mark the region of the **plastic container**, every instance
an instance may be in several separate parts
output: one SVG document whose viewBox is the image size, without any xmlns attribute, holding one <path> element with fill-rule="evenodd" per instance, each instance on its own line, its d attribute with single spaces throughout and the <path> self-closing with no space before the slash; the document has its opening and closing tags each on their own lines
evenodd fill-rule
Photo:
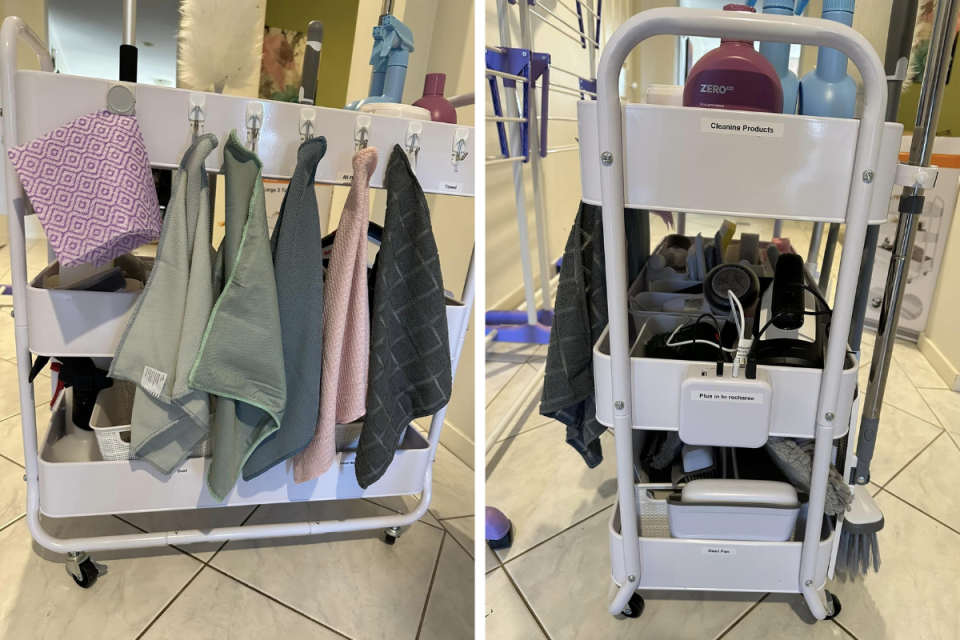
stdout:
<svg viewBox="0 0 960 640">
<path fill-rule="evenodd" d="M 803 542 L 795 539 L 779 542 L 731 541 L 671 538 L 667 501 L 652 498 L 643 486 L 635 486 L 638 504 L 638 540 L 643 567 L 635 588 L 654 590 L 707 590 L 796 593 Z M 627 581 L 623 551 L 620 508 L 616 506 L 612 511 L 609 523 L 612 579 L 619 586 Z M 814 582 L 818 589 L 825 585 L 836 531 L 832 518 L 823 517 Z M 802 536 L 803 528 L 797 525 L 796 532 Z"/>
<path fill-rule="evenodd" d="M 126 381 L 115 381 L 113 386 L 99 392 L 91 415 L 90 424 L 96 436 L 97 442 L 102 458 L 107 461 L 136 459 L 131 453 L 131 424 L 136 385 Z M 209 437 L 190 453 L 189 457 L 208 457 L 212 455 L 212 441 Z"/>
<path fill-rule="evenodd" d="M 681 493 L 667 497 L 667 507 L 670 533 L 673 538 L 754 541 L 788 541 L 793 534 L 801 506 L 795 488 L 788 483 L 762 480 L 703 479 L 692 481 L 685 485 Z"/>
<path fill-rule="evenodd" d="M 839 51 L 821 46 L 818 51 L 817 66 L 801 79 L 799 95 L 799 113 L 802 115 L 841 118 L 854 118 L 857 92 L 856 81 L 847 73 L 848 57 Z M 852 26 L 854 12 L 855 0 L 823 0 L 822 19 Z"/>
<path fill-rule="evenodd" d="M 426 75 L 423 96 L 415 102 L 413 106 L 424 108 L 430 112 L 432 121 L 457 124 L 457 115 L 455 107 L 444 97 L 445 79 L 445 73 L 431 73 Z"/>
<path fill-rule="evenodd" d="M 648 87 L 645 95 L 646 103 L 651 104 L 674 106 L 683 106 L 683 101 L 684 87 L 680 85 L 669 85 L 653 84 Z"/>
<path fill-rule="evenodd" d="M 795 114 L 797 109 L 799 86 L 799 79 L 796 73 L 789 69 L 790 43 L 761 42 L 759 48 L 760 52 L 773 66 L 780 80 L 783 93 L 783 103 L 782 114 Z M 774 15 L 789 16 L 794 16 L 794 0 L 763 0 L 763 6 L 762 13 Z"/>
<path fill-rule="evenodd" d="M 26 298 L 30 328 L 30 351 L 36 355 L 88 357 L 113 357 L 121 337 L 142 291 L 94 292 L 44 288 L 49 284 L 48 279 L 59 275 L 59 263 L 53 262 L 29 283 L 26 292 Z M 153 258 L 139 257 L 145 269 L 152 269 Z"/>
<path fill-rule="evenodd" d="M 750 41 L 722 39 L 720 46 L 704 55 L 693 67 L 687 79 L 684 90 L 684 106 L 746 111 L 781 113 L 783 108 L 783 92 L 778 74 L 771 63 L 755 49 Z M 729 4 L 724 7 L 724 11 L 737 11 L 755 13 L 754 9 L 745 5 Z"/>
<path fill-rule="evenodd" d="M 431 121 L 431 115 L 429 111 L 420 107 L 395 103 L 372 103 L 360 107 L 360 112 L 389 117 L 425 121 Z"/>
</svg>

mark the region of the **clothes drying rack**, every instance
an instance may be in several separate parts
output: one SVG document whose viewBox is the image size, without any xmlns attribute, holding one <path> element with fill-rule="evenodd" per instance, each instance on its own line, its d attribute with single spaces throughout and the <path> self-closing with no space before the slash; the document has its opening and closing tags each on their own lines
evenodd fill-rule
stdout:
<svg viewBox="0 0 960 640">
<path fill-rule="evenodd" d="M 140 460 L 55 463 L 43 456 L 65 420 L 64 393 L 58 400 L 46 437 L 38 445 L 34 390 L 28 379 L 33 355 L 111 357 L 136 301 L 136 295 L 117 307 L 116 294 L 87 292 L 90 296 L 61 296 L 28 280 L 24 225 L 27 204 L 19 179 L 4 152 L 13 290 L 16 347 L 27 487 L 26 521 L 33 540 L 49 550 L 67 554 L 67 570 L 81 586 L 89 586 L 104 569 L 90 559 L 87 552 L 197 543 L 383 529 L 391 545 L 401 530 L 426 514 L 432 495 L 432 469 L 446 410 L 442 408 L 432 418 L 426 439 L 411 424 L 389 470 L 365 491 L 357 483 L 354 470 L 355 452 L 338 452 L 332 469 L 312 482 L 295 485 L 289 460 L 247 483 L 242 478 L 220 505 L 209 496 L 204 481 L 208 458 L 190 458 L 173 474 L 165 477 Z M 472 129 L 443 123 L 411 121 L 354 112 L 137 84 L 124 84 L 136 97 L 136 115 L 153 167 L 175 169 L 195 135 L 207 131 L 226 141 L 231 130 L 246 131 L 262 161 L 264 178 L 290 179 L 296 164 L 298 148 L 304 136 L 323 135 L 329 149 L 316 174 L 317 183 L 347 186 L 352 178 L 351 160 L 357 149 L 371 145 L 387 150 L 397 143 L 406 149 L 425 193 L 474 197 L 474 138 Z M 46 45 L 19 17 L 8 17 L 0 30 L 4 151 L 106 106 L 107 92 L 121 82 L 55 74 Z M 216 507 L 409 495 L 421 493 L 419 505 L 409 513 L 339 520 L 284 523 L 63 539 L 47 533 L 42 518 L 85 516 Z M 457 368 L 475 295 L 474 263 L 472 254 L 460 302 L 447 306 L 453 372 Z M 39 58 L 41 72 L 17 69 L 17 42 L 24 41 Z M 371 178 L 371 188 L 383 188 L 384 161 Z M 212 153 L 205 168 L 214 175 L 220 170 Z"/>
<path fill-rule="evenodd" d="M 619 494 L 609 528 L 612 574 L 609 613 L 637 617 L 643 605 L 638 589 L 801 593 L 814 617 L 825 620 L 839 612 L 839 601 L 825 589 L 828 574 L 832 579 L 842 519 L 823 515 L 834 440 L 847 438 L 847 470 L 853 450 L 858 399 L 840 391 L 853 389 L 848 376 L 856 377 L 856 364 L 846 351 L 866 230 L 886 220 L 889 196 L 895 184 L 916 189 L 920 167 L 897 163 L 903 125 L 883 122 L 888 90 L 883 65 L 868 40 L 849 27 L 814 18 L 773 16 L 691 9 L 662 8 L 642 12 L 627 20 L 609 39 L 599 64 L 597 102 L 581 101 L 578 106 L 583 201 L 602 206 L 609 316 L 607 356 L 598 342 L 594 359 L 597 419 L 614 430 Z M 656 421 L 649 416 L 670 402 L 679 405 L 679 376 L 652 375 L 643 358 L 631 357 L 624 207 L 846 224 L 846 234 L 823 370 L 785 369 L 787 378 L 773 380 L 768 435 L 816 439 L 806 523 L 786 542 L 747 542 L 671 538 L 650 530 L 641 500 L 646 491 L 666 488 L 636 480 L 635 444 L 651 430 L 678 431 L 678 416 L 667 411 Z M 848 55 L 862 75 L 865 94 L 861 120 L 850 120 L 651 105 L 621 105 L 617 82 L 626 57 L 642 41 L 656 35 L 683 35 L 794 43 L 835 48 Z M 762 124 L 769 137 L 713 133 L 709 122 L 720 119 Z M 748 189 L 744 187 L 741 168 L 755 167 Z M 816 375 L 813 386 L 797 384 L 800 375 Z M 806 408 L 792 416 L 782 402 Z M 853 486 L 854 500 L 865 487 Z"/>
</svg>

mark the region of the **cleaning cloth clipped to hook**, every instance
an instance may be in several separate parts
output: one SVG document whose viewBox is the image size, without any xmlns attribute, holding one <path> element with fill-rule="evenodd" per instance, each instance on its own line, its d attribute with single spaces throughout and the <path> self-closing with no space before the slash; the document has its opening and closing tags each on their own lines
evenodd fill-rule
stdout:
<svg viewBox="0 0 960 640">
<path fill-rule="evenodd" d="M 98 267 L 159 237 L 162 227 L 157 194 L 146 149 L 136 118 L 104 110 L 78 118 L 32 141 L 9 150 L 8 154 L 62 268 L 89 262 Z"/>
</svg>

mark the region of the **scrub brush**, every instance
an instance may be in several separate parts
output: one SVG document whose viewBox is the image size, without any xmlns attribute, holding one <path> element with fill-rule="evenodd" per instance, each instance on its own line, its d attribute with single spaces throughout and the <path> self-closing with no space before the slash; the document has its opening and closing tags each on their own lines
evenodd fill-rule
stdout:
<svg viewBox="0 0 960 640">
<path fill-rule="evenodd" d="M 872 563 L 874 572 L 879 572 L 881 564 L 878 540 L 878 533 L 884 526 L 883 516 L 873 497 L 868 492 L 865 485 L 856 489 L 850 511 L 845 513 L 841 526 L 839 546 L 835 567 L 835 571 L 852 574 L 867 574 Z"/>
</svg>

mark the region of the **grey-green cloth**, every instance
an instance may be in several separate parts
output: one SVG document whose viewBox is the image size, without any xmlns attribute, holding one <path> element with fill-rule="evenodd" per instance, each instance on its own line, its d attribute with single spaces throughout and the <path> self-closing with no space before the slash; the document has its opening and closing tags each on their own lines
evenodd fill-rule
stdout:
<svg viewBox="0 0 960 640">
<path fill-rule="evenodd" d="M 370 319 L 371 345 L 365 421 L 361 431 L 355 467 L 359 487 L 367 488 L 381 477 L 392 461 L 401 437 L 411 420 L 433 414 L 448 403 L 452 386 L 452 371 L 445 298 L 438 252 L 425 197 L 402 148 L 395 145 L 385 171 L 384 182 L 388 194 L 382 243 L 378 255 L 378 268 L 374 291 L 374 304 Z"/>
<path fill-rule="evenodd" d="M 320 222 L 314 182 L 317 167 L 327 149 L 325 137 L 316 137 L 303 142 L 298 151 L 298 162 L 284 197 L 271 240 L 279 310 L 287 391 L 286 406 L 278 432 L 265 438 L 243 466 L 243 478 L 249 480 L 302 451 L 314 437 L 319 412 L 323 314 L 323 276 Z"/>
<path fill-rule="evenodd" d="M 153 269 L 120 341 L 108 375 L 137 384 L 132 415 L 131 442 L 132 452 L 166 474 L 173 472 L 210 433 L 210 397 L 205 391 L 193 391 L 188 386 L 188 376 L 196 358 L 213 305 L 212 275 L 213 271 L 208 179 L 204 166 L 205 158 L 219 145 L 214 134 L 206 134 L 194 142 L 183 157 L 174 179 Z"/>
<path fill-rule="evenodd" d="M 233 130 L 225 147 L 222 173 L 225 183 L 225 236 L 217 252 L 213 287 L 219 294 L 207 324 L 198 356 L 189 377 L 189 387 L 218 396 L 213 428 L 213 455 L 207 476 L 208 491 L 221 502 L 234 486 L 246 461 L 260 443 L 279 429 L 286 404 L 286 383 L 277 292 L 268 233 L 262 179 L 262 165 L 255 153 L 244 148 Z"/>
</svg>

